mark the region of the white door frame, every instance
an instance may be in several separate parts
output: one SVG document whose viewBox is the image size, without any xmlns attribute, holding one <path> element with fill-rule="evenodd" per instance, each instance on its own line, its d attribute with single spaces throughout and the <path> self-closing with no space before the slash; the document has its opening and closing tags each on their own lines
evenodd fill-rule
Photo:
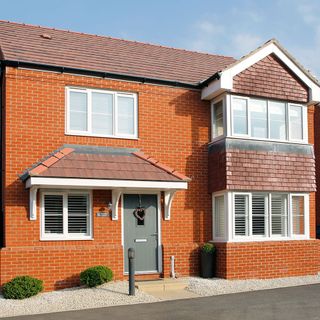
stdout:
<svg viewBox="0 0 320 320">
<path fill-rule="evenodd" d="M 161 234 L 161 191 L 141 190 L 133 190 L 127 191 L 127 190 L 122 192 L 121 197 L 121 242 L 123 250 L 123 274 L 127 276 L 128 272 L 125 272 L 125 255 L 128 252 L 124 252 L 124 204 L 123 197 L 124 199 L 124 194 L 137 194 L 156 195 L 157 197 L 157 225 L 158 241 L 157 245 L 158 263 L 158 270 L 136 272 L 136 274 L 148 274 L 161 273 L 163 268 L 162 263 L 162 257 Z"/>
</svg>

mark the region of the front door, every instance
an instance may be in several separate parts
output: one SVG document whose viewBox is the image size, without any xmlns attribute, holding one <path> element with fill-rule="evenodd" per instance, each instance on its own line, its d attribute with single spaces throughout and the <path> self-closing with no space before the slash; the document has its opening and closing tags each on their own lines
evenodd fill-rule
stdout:
<svg viewBox="0 0 320 320">
<path fill-rule="evenodd" d="M 135 269 L 137 273 L 158 272 L 158 203 L 157 195 L 150 195 L 144 194 L 140 195 L 136 194 L 124 194 L 123 199 L 124 246 L 125 272 L 128 272 L 128 249 L 131 247 L 135 249 Z"/>
</svg>

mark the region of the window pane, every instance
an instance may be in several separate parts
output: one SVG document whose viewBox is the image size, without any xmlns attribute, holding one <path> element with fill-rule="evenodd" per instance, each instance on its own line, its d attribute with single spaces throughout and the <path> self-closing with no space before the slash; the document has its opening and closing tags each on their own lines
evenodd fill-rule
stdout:
<svg viewBox="0 0 320 320">
<path fill-rule="evenodd" d="M 94 92 L 92 95 L 92 132 L 97 134 L 112 135 L 113 133 L 113 94 L 98 93 Z"/>
<path fill-rule="evenodd" d="M 45 195 L 44 198 L 44 225 L 45 233 L 50 234 L 63 234 L 63 196 L 61 195 Z"/>
<path fill-rule="evenodd" d="M 75 92 L 71 91 L 69 97 L 70 95 L 70 106 L 69 110 L 70 128 L 72 130 L 83 131 L 87 131 L 88 127 L 87 126 L 87 94 L 82 92 Z"/>
<path fill-rule="evenodd" d="M 239 236 L 243 236 L 248 235 L 248 196 L 246 195 L 235 195 L 234 201 L 235 215 L 235 235 Z"/>
<path fill-rule="evenodd" d="M 214 219 L 214 231 L 215 237 L 224 237 L 225 235 L 225 220 L 224 201 L 224 196 L 219 196 L 214 198 L 215 199 L 214 204 L 215 202 L 215 209 L 214 207 L 215 212 Z"/>
<path fill-rule="evenodd" d="M 248 134 L 247 118 L 248 114 L 247 109 L 247 101 L 244 99 L 235 98 L 232 100 L 233 120 L 233 132 L 236 134 L 244 134 L 242 135 Z"/>
<path fill-rule="evenodd" d="M 223 117 L 223 101 L 221 100 L 213 105 L 213 137 L 216 137 L 220 136 L 224 134 Z"/>
<path fill-rule="evenodd" d="M 286 200 L 286 196 L 284 195 L 280 195 L 272 194 L 271 197 L 271 234 L 273 235 L 286 236 L 287 234 L 287 217 Z"/>
<path fill-rule="evenodd" d="M 134 99 L 131 97 L 125 97 L 121 96 L 119 97 L 118 98 L 118 115 L 117 113 L 118 121 L 118 133 L 123 134 L 133 135 L 135 133 L 134 130 Z"/>
<path fill-rule="evenodd" d="M 292 196 L 292 214 L 293 234 L 299 235 L 303 235 L 305 233 L 304 218 L 305 211 L 304 204 L 304 197 L 302 196 Z"/>
<path fill-rule="evenodd" d="M 255 235 L 265 235 L 265 195 L 254 195 L 253 193 L 252 198 L 252 234 Z"/>
<path fill-rule="evenodd" d="M 273 139 L 279 139 L 284 140 L 287 138 L 286 135 L 286 110 L 285 103 L 270 101 L 269 104 L 270 126 L 270 138 Z"/>
<path fill-rule="evenodd" d="M 263 138 L 267 138 L 267 105 L 266 101 L 261 100 L 251 99 L 250 102 L 250 117 L 251 135 L 252 137 Z"/>
<path fill-rule="evenodd" d="M 88 234 L 88 221 L 89 217 L 88 206 L 88 195 L 68 195 L 68 233 L 75 233 Z"/>
<path fill-rule="evenodd" d="M 303 124 L 302 107 L 300 106 L 292 106 L 292 104 L 289 108 L 289 112 L 290 120 L 289 118 L 290 124 L 290 139 L 298 140 L 302 140 L 303 138 Z"/>
</svg>

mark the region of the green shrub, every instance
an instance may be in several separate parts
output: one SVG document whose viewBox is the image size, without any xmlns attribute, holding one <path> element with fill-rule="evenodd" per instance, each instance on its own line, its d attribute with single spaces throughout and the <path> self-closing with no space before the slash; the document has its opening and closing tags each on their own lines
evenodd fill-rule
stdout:
<svg viewBox="0 0 320 320">
<path fill-rule="evenodd" d="M 4 298 L 9 299 L 23 299 L 28 298 L 37 294 L 43 290 L 43 281 L 29 276 L 19 276 L 14 278 L 10 281 L 4 284 L 2 290 Z"/>
<path fill-rule="evenodd" d="M 111 281 L 113 277 L 113 273 L 112 270 L 107 267 L 103 266 L 95 266 L 87 269 L 80 273 L 80 282 L 84 285 L 88 286 L 89 287 L 95 287 L 104 283 Z"/>
<path fill-rule="evenodd" d="M 201 250 L 204 252 L 213 254 L 215 252 L 215 248 L 214 244 L 210 243 L 206 243 L 202 246 Z"/>
</svg>

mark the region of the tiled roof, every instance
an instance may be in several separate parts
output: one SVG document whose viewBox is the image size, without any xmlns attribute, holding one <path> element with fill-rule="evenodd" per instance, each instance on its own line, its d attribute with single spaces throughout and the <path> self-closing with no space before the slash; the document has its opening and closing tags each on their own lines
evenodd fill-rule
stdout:
<svg viewBox="0 0 320 320">
<path fill-rule="evenodd" d="M 132 149 L 82 146 L 74 145 L 69 146 L 64 146 L 28 169 L 21 175 L 22 181 L 32 176 L 43 177 L 70 178 L 102 179 L 123 180 L 163 181 L 189 181 L 190 179 L 177 171 L 142 153 Z"/>
<path fill-rule="evenodd" d="M 125 40 L 102 36 L 93 35 L 9 22 L 0 20 L 0 59 L 11 61 L 25 62 L 105 72 L 179 82 L 196 85 L 234 62 L 234 58 L 225 56 L 202 53 Z"/>
</svg>

